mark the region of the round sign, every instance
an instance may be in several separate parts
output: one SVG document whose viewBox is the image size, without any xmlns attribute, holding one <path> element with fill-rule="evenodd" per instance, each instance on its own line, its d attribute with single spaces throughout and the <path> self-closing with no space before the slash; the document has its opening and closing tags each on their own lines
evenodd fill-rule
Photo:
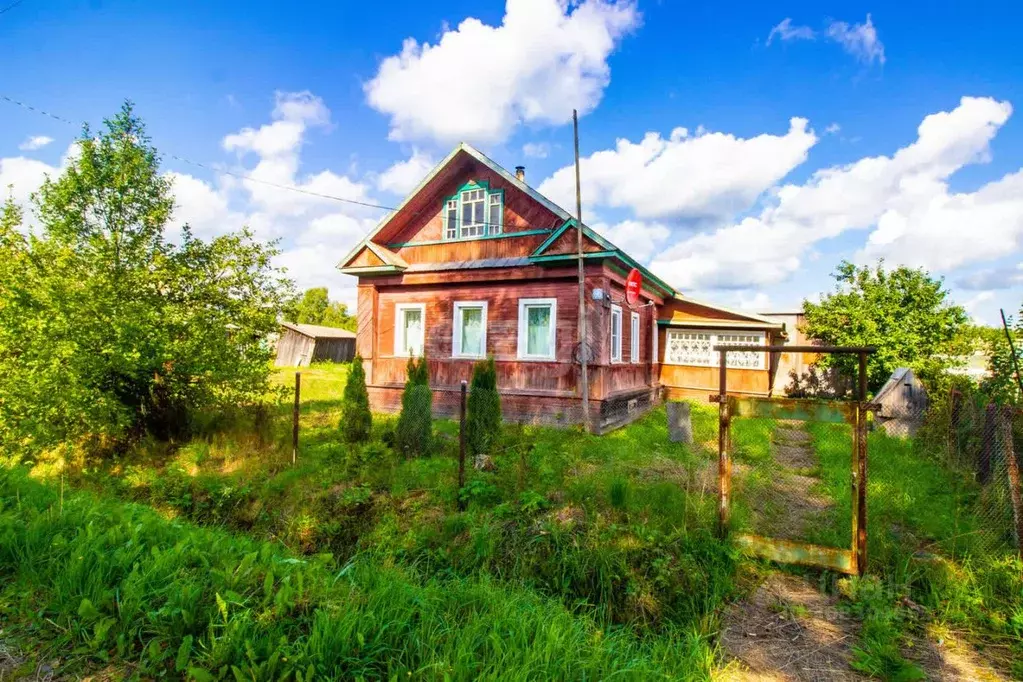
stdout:
<svg viewBox="0 0 1023 682">
<path fill-rule="evenodd" d="M 638 269 L 633 268 L 626 279 L 625 293 L 626 299 L 629 305 L 636 305 L 639 301 L 642 282 L 642 277 Z"/>
</svg>

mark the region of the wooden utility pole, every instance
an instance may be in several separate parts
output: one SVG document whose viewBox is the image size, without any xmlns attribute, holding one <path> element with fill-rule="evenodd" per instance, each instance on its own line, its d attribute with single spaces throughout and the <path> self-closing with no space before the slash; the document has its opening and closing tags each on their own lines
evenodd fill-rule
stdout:
<svg viewBox="0 0 1023 682">
<path fill-rule="evenodd" d="M 293 414 L 293 429 L 292 438 L 293 450 L 292 463 L 295 464 L 297 460 L 297 454 L 299 442 L 300 395 L 301 377 L 301 372 L 296 372 L 295 377 L 295 390 Z"/>
<path fill-rule="evenodd" d="M 577 248 L 578 264 L 578 289 L 579 307 L 578 316 L 580 371 L 581 389 L 584 429 L 590 430 L 590 408 L 589 404 L 587 328 L 583 240 L 583 224 L 581 214 L 581 195 L 578 120 L 577 111 L 573 109 L 574 145 L 576 192 Z"/>
</svg>

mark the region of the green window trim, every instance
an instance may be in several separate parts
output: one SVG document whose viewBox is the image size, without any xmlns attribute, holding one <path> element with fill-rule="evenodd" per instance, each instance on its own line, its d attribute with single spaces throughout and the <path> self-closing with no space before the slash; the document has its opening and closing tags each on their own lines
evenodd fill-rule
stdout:
<svg viewBox="0 0 1023 682">
<path fill-rule="evenodd" d="M 442 208 L 442 231 L 443 241 L 462 241 L 499 236 L 503 233 L 504 207 L 504 189 L 491 190 L 488 181 L 477 182 L 471 180 L 459 187 L 455 194 L 445 198 Z M 482 192 L 482 197 L 474 200 L 482 202 L 481 222 L 474 221 L 467 226 L 465 222 L 466 209 L 465 196 L 471 192 Z M 469 209 L 474 215 L 478 209 Z M 495 210 L 497 220 L 492 220 Z M 470 235 L 466 231 L 474 231 Z M 480 233 L 475 232 L 478 228 Z"/>
</svg>

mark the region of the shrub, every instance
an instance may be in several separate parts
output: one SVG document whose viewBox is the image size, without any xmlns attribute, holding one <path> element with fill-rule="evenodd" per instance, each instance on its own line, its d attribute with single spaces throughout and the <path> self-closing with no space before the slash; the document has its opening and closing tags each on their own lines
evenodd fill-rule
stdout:
<svg viewBox="0 0 1023 682">
<path fill-rule="evenodd" d="M 362 359 L 360 355 L 356 355 L 353 361 L 344 390 L 342 402 L 342 412 L 340 428 L 343 439 L 350 443 L 361 443 L 368 439 L 372 424 L 372 418 L 370 410 Z"/>
<path fill-rule="evenodd" d="M 424 357 L 418 360 L 410 357 L 407 367 L 408 376 L 402 398 L 402 408 L 395 431 L 395 443 L 397 450 L 408 457 L 425 455 L 429 450 L 432 437 L 432 393 L 428 384 L 428 368 L 427 361 Z"/>
<path fill-rule="evenodd" d="M 486 360 L 477 362 L 474 366 L 467 406 L 467 441 L 471 455 L 490 454 L 500 434 L 501 420 L 501 406 L 496 384 L 496 369 L 494 361 L 491 357 Z"/>
</svg>

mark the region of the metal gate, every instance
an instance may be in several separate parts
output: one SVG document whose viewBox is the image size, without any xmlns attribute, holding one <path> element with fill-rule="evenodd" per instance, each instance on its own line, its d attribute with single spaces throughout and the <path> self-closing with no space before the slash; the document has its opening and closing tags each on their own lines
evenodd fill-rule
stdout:
<svg viewBox="0 0 1023 682">
<path fill-rule="evenodd" d="M 866 506 L 868 413 L 875 407 L 866 401 L 866 360 L 873 347 L 786 346 L 718 345 L 720 375 L 719 392 L 714 398 L 719 404 L 719 531 L 722 537 L 730 536 L 750 553 L 778 562 L 804 564 L 862 576 L 866 569 L 867 511 Z M 728 353 L 771 353 L 771 367 L 777 367 L 773 357 L 780 352 L 855 354 L 859 358 L 858 380 L 853 399 L 800 399 L 753 397 L 728 392 Z"/>
</svg>

